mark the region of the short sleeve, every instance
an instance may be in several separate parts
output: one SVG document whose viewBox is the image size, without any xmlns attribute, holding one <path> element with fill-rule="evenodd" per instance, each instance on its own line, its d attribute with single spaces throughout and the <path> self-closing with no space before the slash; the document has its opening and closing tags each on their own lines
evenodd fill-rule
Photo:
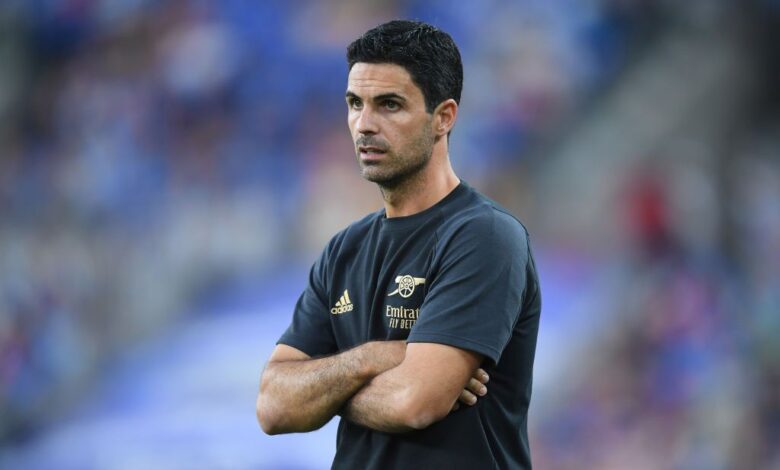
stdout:
<svg viewBox="0 0 780 470">
<path fill-rule="evenodd" d="M 429 342 L 446 344 L 482 354 L 497 364 L 521 312 L 526 281 L 526 268 L 529 258 L 527 235 L 522 225 L 507 214 L 496 212 L 479 216 L 462 224 L 456 231 L 438 244 L 432 281 L 420 311 L 419 317 L 408 338 L 407 342 Z"/>
<path fill-rule="evenodd" d="M 310 270 L 308 284 L 296 303 L 292 322 L 276 343 L 291 346 L 302 351 L 312 357 L 334 353 L 337 349 L 326 301 L 327 269 L 328 249 L 326 249 Z"/>
</svg>

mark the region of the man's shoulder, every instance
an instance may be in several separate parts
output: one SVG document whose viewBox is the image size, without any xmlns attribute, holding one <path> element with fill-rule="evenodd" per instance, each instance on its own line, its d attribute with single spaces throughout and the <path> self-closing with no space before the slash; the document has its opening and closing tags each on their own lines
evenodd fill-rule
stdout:
<svg viewBox="0 0 780 470">
<path fill-rule="evenodd" d="M 475 233 L 481 236 L 492 238 L 496 235 L 507 235 L 513 238 L 525 240 L 528 236 L 527 230 L 523 223 L 516 216 L 496 202 L 469 186 L 469 192 L 468 196 L 459 207 L 455 207 L 446 215 L 440 228 L 440 234 L 441 238 L 467 233 Z"/>
</svg>

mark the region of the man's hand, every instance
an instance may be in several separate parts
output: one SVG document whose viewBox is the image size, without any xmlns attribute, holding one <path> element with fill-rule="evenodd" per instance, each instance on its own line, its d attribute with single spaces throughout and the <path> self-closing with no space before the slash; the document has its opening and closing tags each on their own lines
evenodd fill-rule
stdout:
<svg viewBox="0 0 780 470">
<path fill-rule="evenodd" d="M 478 368 L 461 393 L 458 399 L 452 407 L 452 412 L 460 408 L 460 403 L 470 406 L 472 406 L 477 403 L 478 398 L 487 394 L 487 388 L 485 385 L 489 381 L 489 377 L 485 370 Z"/>
</svg>

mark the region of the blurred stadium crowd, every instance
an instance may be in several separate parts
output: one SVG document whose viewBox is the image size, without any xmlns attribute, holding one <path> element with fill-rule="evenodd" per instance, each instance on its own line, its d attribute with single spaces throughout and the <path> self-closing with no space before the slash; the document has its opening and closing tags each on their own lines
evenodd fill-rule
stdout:
<svg viewBox="0 0 780 470">
<path fill-rule="evenodd" d="M 0 5 L 0 442 L 22 441 L 61 409 L 67 409 L 121 348 L 168 327 L 211 295 L 233 284 L 262 284 L 288 267 L 308 264 L 327 239 L 349 221 L 381 205 L 375 189 L 358 178 L 344 117 L 345 45 L 365 29 L 392 17 L 411 17 L 430 21 L 451 33 L 463 52 L 466 78 L 461 115 L 453 136 L 453 162 L 459 175 L 520 215 L 534 236 L 545 297 L 542 328 L 561 331 L 568 344 L 540 344 L 539 380 L 531 413 L 532 456 L 540 468 L 780 468 L 780 126 L 775 85 L 778 2 L 693 2 L 684 7 L 649 1 L 466 2 L 422 1 L 189 1 L 11 0 Z M 668 72 L 662 44 L 672 35 L 674 46 L 727 64 L 706 103 L 696 102 L 683 118 L 653 107 L 654 99 L 677 92 L 691 97 L 702 85 L 683 79 L 649 93 L 629 71 L 640 67 L 661 78 Z M 617 149 L 612 162 L 601 157 L 598 135 L 583 122 L 620 123 L 627 132 L 602 145 Z M 633 96 L 639 117 L 630 122 L 620 114 L 620 91 Z M 717 35 L 737 52 L 730 62 L 709 43 Z M 642 147 L 626 149 L 639 128 L 649 136 Z M 679 76 L 693 76 L 696 60 L 686 55 Z M 674 132 L 661 131 L 667 121 L 688 123 Z M 577 142 L 577 152 L 567 152 L 565 142 Z"/>
</svg>

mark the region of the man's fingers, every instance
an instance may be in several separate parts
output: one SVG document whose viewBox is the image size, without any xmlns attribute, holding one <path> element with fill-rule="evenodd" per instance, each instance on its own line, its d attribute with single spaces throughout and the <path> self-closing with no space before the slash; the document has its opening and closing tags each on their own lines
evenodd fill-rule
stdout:
<svg viewBox="0 0 780 470">
<path fill-rule="evenodd" d="M 484 396 L 487 392 L 486 386 L 481 382 L 475 378 L 471 378 L 467 384 L 465 388 L 473 394 L 480 396 Z"/>
<path fill-rule="evenodd" d="M 460 402 L 470 406 L 475 404 L 477 401 L 477 396 L 467 390 L 464 389 L 461 393 L 459 399 Z"/>
<path fill-rule="evenodd" d="M 479 396 L 484 396 L 487 392 L 487 388 L 484 384 L 488 383 L 489 377 L 483 369 L 480 368 L 475 371 L 474 375 L 467 383 L 464 389 L 461 393 L 458 399 L 453 406 L 452 410 L 454 411 L 460 408 L 460 403 L 471 406 L 476 404 Z"/>
</svg>

